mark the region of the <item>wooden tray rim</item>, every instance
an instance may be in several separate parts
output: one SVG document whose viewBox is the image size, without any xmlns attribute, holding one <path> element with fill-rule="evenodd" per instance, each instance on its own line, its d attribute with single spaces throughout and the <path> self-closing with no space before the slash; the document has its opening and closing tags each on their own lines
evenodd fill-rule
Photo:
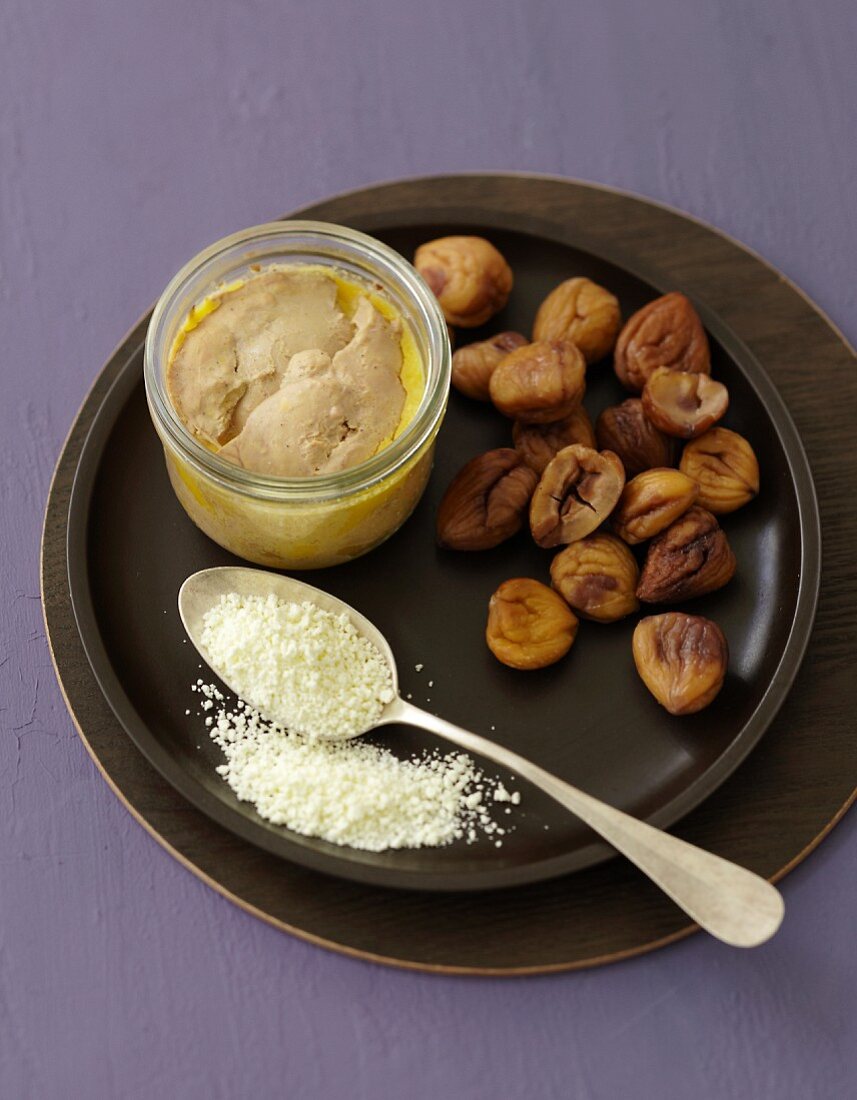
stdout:
<svg viewBox="0 0 857 1100">
<path fill-rule="evenodd" d="M 55 505 L 56 483 L 79 420 L 102 379 L 104 372 L 136 331 L 146 324 L 152 310 L 146 310 L 117 343 L 87 392 L 69 428 L 61 448 L 48 490 L 40 547 L 40 590 L 43 618 L 51 661 L 65 705 L 84 747 L 109 787 L 131 815 L 160 846 L 198 878 L 240 909 L 276 928 L 304 941 L 342 955 L 408 971 L 453 976 L 507 977 L 547 975 L 590 968 L 639 956 L 679 941 L 700 930 L 691 923 L 666 936 L 654 939 L 627 949 L 563 963 L 506 968 L 423 963 L 355 948 L 307 931 L 271 915 L 223 886 L 176 848 L 136 810 L 105 769 L 84 733 L 67 693 L 56 655 L 47 615 L 45 583 L 45 548 L 51 511 Z M 713 225 L 676 207 L 624 189 L 576 178 L 540 173 L 498 170 L 397 178 L 342 191 L 300 208 L 286 217 L 296 217 L 325 202 L 354 197 L 377 190 L 379 186 L 488 176 L 543 180 L 563 184 L 572 184 L 629 198 L 681 217 L 720 237 L 761 264 L 798 295 L 821 319 L 857 361 L 857 352 L 843 332 L 797 283 L 750 247 Z M 769 881 L 777 883 L 808 857 L 831 832 L 857 800 L 857 785 L 823 827 L 800 851 L 769 877 Z"/>
</svg>

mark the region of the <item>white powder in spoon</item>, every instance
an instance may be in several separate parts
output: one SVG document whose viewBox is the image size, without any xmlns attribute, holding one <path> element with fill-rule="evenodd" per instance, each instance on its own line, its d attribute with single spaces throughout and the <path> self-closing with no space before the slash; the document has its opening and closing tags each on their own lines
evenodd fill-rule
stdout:
<svg viewBox="0 0 857 1100">
<path fill-rule="evenodd" d="M 369 741 L 317 741 L 318 736 L 344 736 L 372 725 L 394 694 L 389 669 L 378 649 L 358 632 L 345 615 L 334 615 L 310 603 L 294 604 L 273 597 L 243 597 L 230 593 L 205 615 L 202 642 L 227 680 L 276 720 L 270 723 L 243 701 L 228 707 L 218 689 L 199 680 L 195 688 L 220 709 L 205 719 L 211 736 L 223 751 L 226 762 L 217 768 L 240 800 L 252 803 L 262 817 L 302 834 L 365 850 L 441 846 L 460 838 L 471 843 L 486 835 L 499 845 L 510 826 L 500 827 L 490 814 L 500 782 L 486 777 L 469 756 L 460 752 L 428 753 L 406 760 Z"/>
<path fill-rule="evenodd" d="M 271 720 L 307 737 L 333 738 L 353 736 L 371 727 L 395 695 L 389 666 L 375 645 L 358 632 L 345 613 L 335 614 L 308 602 L 289 602 L 274 596 L 242 596 L 232 592 L 222 597 L 203 617 L 202 644 L 229 683 Z"/>
</svg>

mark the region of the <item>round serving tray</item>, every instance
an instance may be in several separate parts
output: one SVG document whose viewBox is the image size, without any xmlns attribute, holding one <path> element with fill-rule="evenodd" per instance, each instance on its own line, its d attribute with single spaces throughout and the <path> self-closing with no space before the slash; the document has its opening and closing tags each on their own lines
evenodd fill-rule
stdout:
<svg viewBox="0 0 857 1100">
<path fill-rule="evenodd" d="M 66 545 L 69 489 L 84 438 L 114 382 L 129 371 L 145 331 L 144 321 L 117 350 L 81 411 L 59 465 L 46 519 L 43 575 L 46 617 L 59 675 L 84 739 L 116 789 L 145 823 L 215 885 L 277 923 L 343 949 L 418 966 L 508 972 L 574 966 L 643 949 L 688 930 L 682 916 L 632 870 L 618 862 L 559 881 L 480 897 L 458 894 L 436 897 L 349 884 L 287 864 L 248 844 L 193 810 L 148 766 L 121 732 L 92 680 L 68 606 L 63 557 Z M 681 286 L 704 306 L 707 322 L 724 356 L 761 361 L 786 397 L 800 395 L 799 426 L 815 466 L 823 508 L 846 484 L 822 478 L 831 440 L 829 411 L 802 384 L 805 363 L 811 355 L 816 380 L 821 370 L 847 395 L 854 361 L 848 348 L 810 304 L 769 267 L 726 238 L 674 212 L 626 195 L 566 181 L 530 177 L 478 176 L 408 181 L 345 196 L 300 212 L 305 216 L 347 223 L 390 238 L 413 227 L 483 228 L 486 233 L 537 236 L 618 263 L 617 239 L 623 268 L 654 287 Z M 825 643 L 825 602 L 809 659 L 814 673 L 804 674 L 760 748 L 730 780 L 676 831 L 771 876 L 778 874 L 823 831 L 852 795 L 855 754 L 834 717 L 842 701 L 829 688 L 830 671 L 819 665 Z M 796 478 L 797 506 L 803 526 L 792 618 L 801 617 L 800 585 L 814 570 L 812 541 L 807 542 L 807 497 Z M 841 518 L 828 549 L 828 572 L 847 563 L 835 538 L 847 536 Z M 793 649 L 778 705 L 800 658 L 802 643 Z M 811 617 L 812 599 L 803 603 L 804 639 Z M 779 439 L 789 422 L 774 415 Z M 824 753 L 818 752 L 818 733 L 824 729 Z"/>
</svg>

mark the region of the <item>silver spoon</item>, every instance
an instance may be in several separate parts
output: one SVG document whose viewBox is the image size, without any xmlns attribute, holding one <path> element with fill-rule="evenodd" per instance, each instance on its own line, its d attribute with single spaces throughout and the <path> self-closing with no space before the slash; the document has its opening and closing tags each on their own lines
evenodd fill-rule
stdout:
<svg viewBox="0 0 857 1100">
<path fill-rule="evenodd" d="M 425 729 L 468 751 L 488 759 L 531 782 L 587 824 L 640 869 L 700 926 L 717 938 L 733 946 L 748 947 L 759 945 L 775 934 L 783 918 L 784 902 L 776 888 L 758 875 L 632 817 L 583 792 L 513 752 L 404 701 L 399 695 L 396 662 L 387 640 L 371 622 L 347 604 L 324 591 L 284 575 L 244 567 L 220 567 L 201 571 L 187 578 L 178 595 L 179 614 L 190 639 L 204 659 L 226 685 L 235 691 L 201 644 L 204 614 L 226 593 L 248 596 L 273 594 L 289 602 L 308 601 L 335 614 L 346 613 L 357 629 L 376 646 L 388 663 L 396 694 L 374 725 L 405 724 Z M 253 698 L 244 699 L 253 706 Z"/>
</svg>

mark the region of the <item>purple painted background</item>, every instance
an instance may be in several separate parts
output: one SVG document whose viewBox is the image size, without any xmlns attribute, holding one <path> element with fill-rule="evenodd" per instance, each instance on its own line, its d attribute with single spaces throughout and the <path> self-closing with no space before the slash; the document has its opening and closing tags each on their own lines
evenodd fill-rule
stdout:
<svg viewBox="0 0 857 1100">
<path fill-rule="evenodd" d="M 0 17 L 0 328 L 2 335 L 0 593 L 0 1094 L 5 1098 L 100 1097 L 479 1098 L 841 1098 L 857 1091 L 854 813 L 784 885 L 788 918 L 774 943 L 743 954 L 699 937 L 639 960 L 592 972 L 521 981 L 443 979 L 392 971 L 331 955 L 275 931 L 237 910 L 175 863 L 133 822 L 100 778 L 73 731 L 51 671 L 38 598 L 38 544 L 43 505 L 56 456 L 75 411 L 113 346 L 188 256 L 219 236 L 334 192 L 392 177 L 466 169 L 525 169 L 572 175 L 628 188 L 684 208 L 750 244 L 805 288 L 856 342 L 857 142 L 855 138 L 857 10 L 852 0 L 646 0 L 425 0 L 281 0 L 218 4 L 208 0 L 1 0 Z"/>
</svg>

